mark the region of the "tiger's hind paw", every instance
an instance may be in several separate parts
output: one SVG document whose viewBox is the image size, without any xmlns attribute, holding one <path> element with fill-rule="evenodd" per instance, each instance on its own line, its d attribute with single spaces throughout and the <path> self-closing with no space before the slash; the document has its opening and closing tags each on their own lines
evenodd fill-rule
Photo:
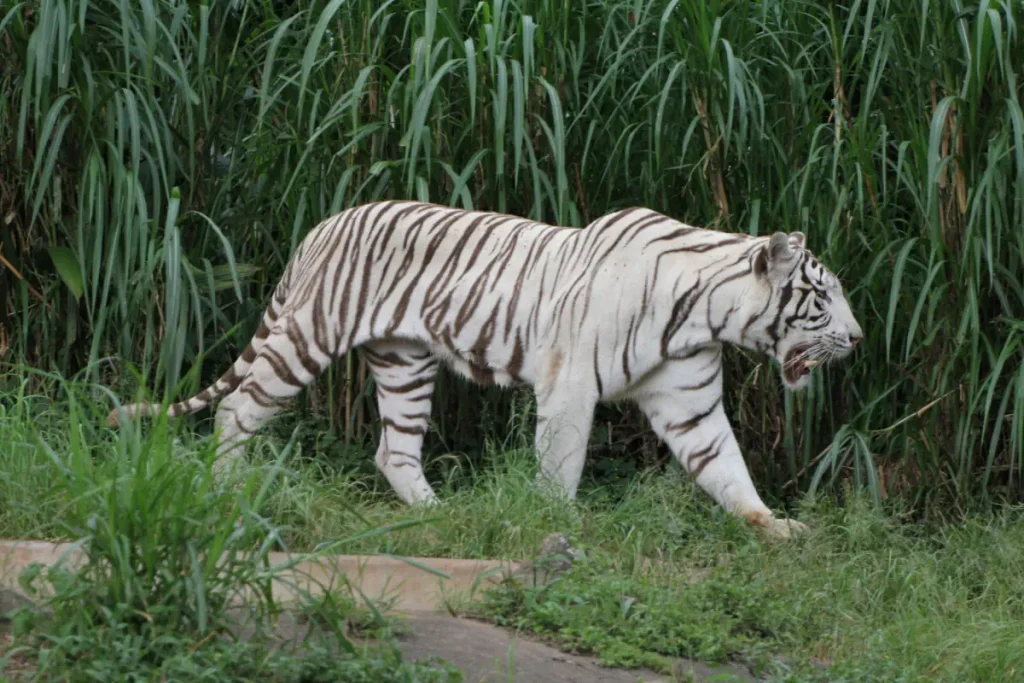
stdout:
<svg viewBox="0 0 1024 683">
<path fill-rule="evenodd" d="M 782 540 L 790 540 L 809 531 L 808 527 L 804 524 L 793 519 L 772 517 L 763 527 L 766 534 L 773 539 Z"/>
</svg>

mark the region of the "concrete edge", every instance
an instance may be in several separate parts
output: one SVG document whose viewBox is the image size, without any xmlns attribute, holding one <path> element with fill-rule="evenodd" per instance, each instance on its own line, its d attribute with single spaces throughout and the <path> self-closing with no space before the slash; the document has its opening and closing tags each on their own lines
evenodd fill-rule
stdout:
<svg viewBox="0 0 1024 683">
<path fill-rule="evenodd" d="M 410 613 L 449 613 L 449 607 L 480 598 L 482 590 L 518 570 L 521 563 L 501 560 L 478 560 L 416 557 L 406 559 L 447 576 L 439 576 L 394 556 L 357 555 L 330 555 L 313 560 L 301 561 L 281 571 L 271 584 L 274 599 L 283 603 L 296 602 L 305 593 L 315 597 L 329 590 L 338 590 L 348 582 L 357 601 L 361 594 L 391 612 Z M 19 577 L 28 566 L 37 563 L 49 568 L 63 560 L 66 566 L 74 567 L 84 556 L 72 543 L 54 543 L 36 540 L 0 540 L 0 587 L 20 592 Z M 269 558 L 272 568 L 292 563 L 299 553 L 270 552 Z"/>
</svg>

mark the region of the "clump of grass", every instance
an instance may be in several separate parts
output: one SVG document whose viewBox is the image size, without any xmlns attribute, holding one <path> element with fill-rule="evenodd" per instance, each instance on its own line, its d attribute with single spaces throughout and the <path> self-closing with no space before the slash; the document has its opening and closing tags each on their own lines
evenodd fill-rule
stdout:
<svg viewBox="0 0 1024 683">
<path fill-rule="evenodd" d="M 32 423 L 22 424 L 17 452 L 11 458 L 31 452 L 48 463 L 50 502 L 60 513 L 48 524 L 52 533 L 71 541 L 82 559 L 47 569 L 34 565 L 21 576 L 22 586 L 39 604 L 23 608 L 15 618 L 18 638 L 7 658 L 30 663 L 35 680 L 169 680 L 241 680 L 299 681 L 326 677 L 332 680 L 433 681 L 453 680 L 453 671 L 408 664 L 386 643 L 379 652 L 362 652 L 345 636 L 347 620 L 366 621 L 344 580 L 328 601 L 309 602 L 305 615 L 320 626 L 311 642 L 277 642 L 275 625 L 287 607 L 275 602 L 270 584 L 286 567 L 271 566 L 269 552 L 282 546 L 278 524 L 261 513 L 291 451 L 286 445 L 273 461 L 249 469 L 226 487 L 211 475 L 213 451 L 208 444 L 192 451 L 180 447 L 167 420 L 158 420 L 144 439 L 134 430 L 98 438 L 87 419 L 89 400 L 76 385 L 63 386 L 66 436 L 56 449 Z M 328 550 L 346 547 L 345 537 L 324 544 Z M 357 535 L 385 534 L 387 529 L 362 528 Z M 316 554 L 295 556 L 294 561 L 312 558 Z"/>
<path fill-rule="evenodd" d="M 603 665 L 628 667 L 651 666 L 665 673 L 671 672 L 671 658 L 684 656 L 703 661 L 723 661 L 759 642 L 786 636 L 792 631 L 795 617 L 781 596 L 769 596 L 762 585 L 765 580 L 749 567 L 731 572 L 727 578 L 708 577 L 690 584 L 681 571 L 676 573 L 673 581 L 648 575 L 658 570 L 624 574 L 616 556 L 598 551 L 577 566 L 568 577 L 539 588 L 512 582 L 504 589 L 489 591 L 480 613 L 499 624 L 541 635 L 571 650 L 596 654 Z"/>
</svg>

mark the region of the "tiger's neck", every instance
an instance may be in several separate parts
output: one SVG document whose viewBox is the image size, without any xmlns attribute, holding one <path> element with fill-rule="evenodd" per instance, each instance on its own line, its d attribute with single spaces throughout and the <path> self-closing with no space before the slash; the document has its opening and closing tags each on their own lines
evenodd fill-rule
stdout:
<svg viewBox="0 0 1024 683">
<path fill-rule="evenodd" d="M 747 266 L 742 262 L 735 268 L 723 269 L 707 280 L 695 277 L 675 289 L 659 309 L 664 312 L 658 326 L 661 330 L 662 356 L 667 357 L 677 357 L 688 354 L 694 349 L 725 343 L 752 348 L 745 334 L 749 321 L 749 302 L 753 276 L 747 272 Z"/>
</svg>

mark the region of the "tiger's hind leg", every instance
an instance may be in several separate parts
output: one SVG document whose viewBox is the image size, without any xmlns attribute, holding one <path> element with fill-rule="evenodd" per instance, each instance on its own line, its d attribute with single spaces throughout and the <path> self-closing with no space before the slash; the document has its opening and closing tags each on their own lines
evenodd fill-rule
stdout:
<svg viewBox="0 0 1024 683">
<path fill-rule="evenodd" d="M 377 466 L 400 498 L 409 505 L 436 502 L 436 495 L 426 480 L 422 468 L 422 445 L 429 425 L 432 397 L 439 363 L 427 347 L 411 342 L 389 341 L 368 343 L 361 347 L 361 351 L 374 376 L 382 429 L 375 460 Z"/>
<path fill-rule="evenodd" d="M 537 406 L 537 417 L 534 441 L 539 460 L 537 481 L 545 490 L 570 500 L 575 499 L 584 468 L 594 412 L 599 395 L 593 375 L 566 362 L 563 352 L 555 349 L 546 361 L 547 371 L 543 378 L 535 387 Z"/>
<path fill-rule="evenodd" d="M 215 422 L 218 438 L 217 457 L 213 470 L 218 474 L 236 465 L 244 452 L 246 442 L 272 417 L 281 411 L 287 402 L 318 377 L 336 357 L 320 347 L 315 341 L 312 330 L 304 330 L 295 318 L 287 317 L 279 320 L 260 349 L 238 387 L 223 399 L 216 409 Z"/>
</svg>

